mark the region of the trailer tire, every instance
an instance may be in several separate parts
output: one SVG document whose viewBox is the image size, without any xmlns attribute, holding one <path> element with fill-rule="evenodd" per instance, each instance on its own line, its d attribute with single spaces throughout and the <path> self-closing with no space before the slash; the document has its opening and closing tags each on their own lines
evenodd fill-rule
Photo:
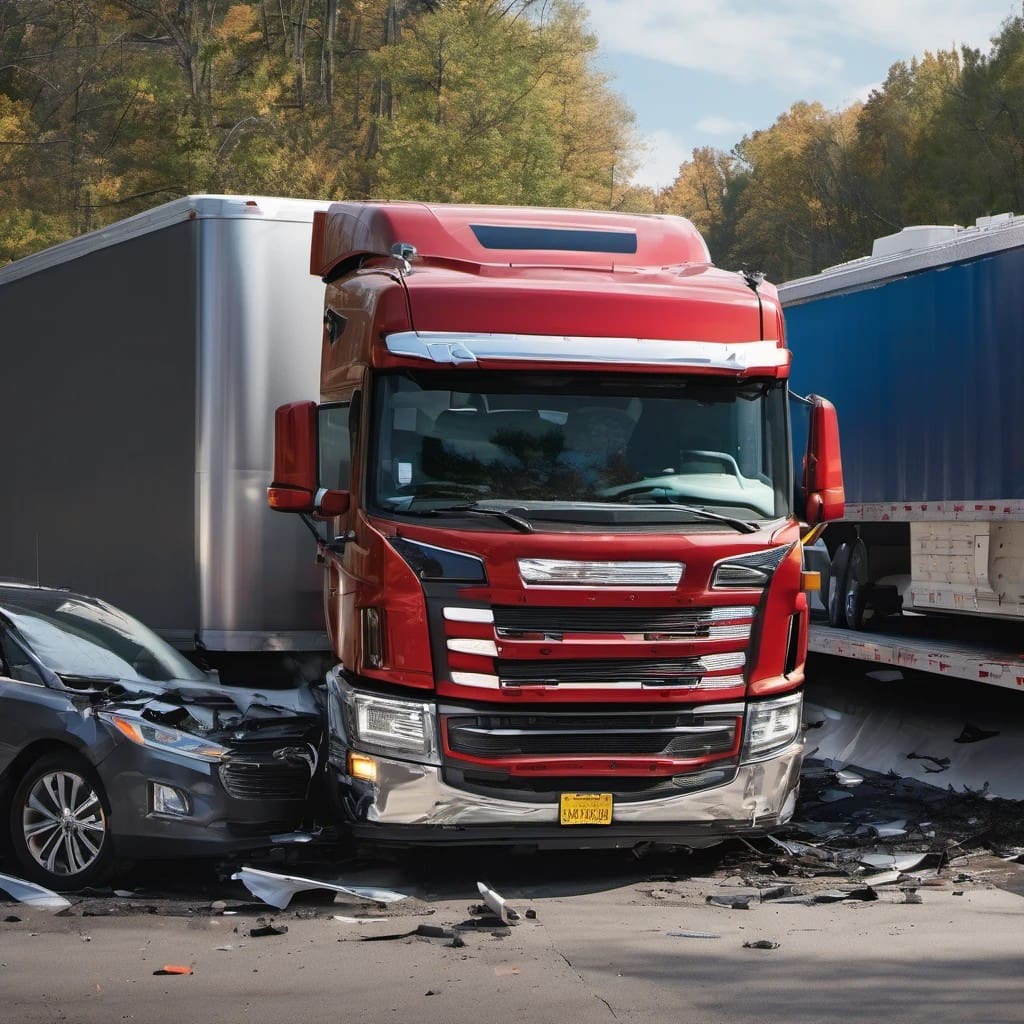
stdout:
<svg viewBox="0 0 1024 1024">
<path fill-rule="evenodd" d="M 843 614 L 848 628 L 855 631 L 862 630 L 864 625 L 868 590 L 870 585 L 867 547 L 862 539 L 857 539 L 851 547 L 843 594 Z"/>
<path fill-rule="evenodd" d="M 852 547 L 851 543 L 843 542 L 837 549 L 831 563 L 827 604 L 828 621 L 830 626 L 841 627 L 846 625 L 844 610 L 844 601 L 846 590 L 847 575 Z"/>
</svg>

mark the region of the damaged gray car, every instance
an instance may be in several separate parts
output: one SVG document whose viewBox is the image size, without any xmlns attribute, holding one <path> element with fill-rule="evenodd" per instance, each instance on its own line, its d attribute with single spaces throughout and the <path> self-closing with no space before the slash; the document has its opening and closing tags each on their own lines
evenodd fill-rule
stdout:
<svg viewBox="0 0 1024 1024">
<path fill-rule="evenodd" d="M 317 703 L 309 689 L 262 691 L 220 685 L 214 674 L 201 670 L 136 619 L 100 600 L 62 590 L 0 583 L 0 801 L 7 823 L 11 850 L 25 876 L 56 890 L 92 885 L 110 875 L 116 863 L 137 858 L 227 854 L 272 845 L 271 835 L 301 828 L 309 812 L 311 789 L 316 778 L 323 732 Z"/>
</svg>

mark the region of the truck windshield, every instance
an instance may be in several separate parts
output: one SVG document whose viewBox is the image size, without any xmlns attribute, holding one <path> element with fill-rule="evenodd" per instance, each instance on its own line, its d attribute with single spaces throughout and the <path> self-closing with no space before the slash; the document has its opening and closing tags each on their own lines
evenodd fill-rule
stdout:
<svg viewBox="0 0 1024 1024">
<path fill-rule="evenodd" d="M 405 373 L 378 376 L 375 394 L 375 473 L 371 474 L 371 504 L 379 511 L 414 514 L 458 506 L 528 509 L 542 519 L 545 511 L 575 506 L 691 506 L 739 517 L 769 519 L 789 514 L 791 481 L 785 382 L 741 382 L 709 378 L 624 375 L 623 374 Z"/>
</svg>

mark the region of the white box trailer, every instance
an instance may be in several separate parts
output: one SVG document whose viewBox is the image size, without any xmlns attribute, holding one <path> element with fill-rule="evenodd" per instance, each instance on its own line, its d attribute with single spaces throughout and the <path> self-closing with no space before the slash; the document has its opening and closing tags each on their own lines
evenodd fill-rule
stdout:
<svg viewBox="0 0 1024 1024">
<path fill-rule="evenodd" d="M 64 586 L 103 597 L 133 613 L 181 648 L 204 647 L 212 651 L 326 650 L 319 571 L 303 524 L 269 511 L 264 492 L 272 476 L 274 407 L 286 401 L 318 398 L 323 285 L 308 273 L 312 215 L 328 204 L 290 199 L 202 195 L 183 198 L 0 268 L 0 435 L 5 440 L 0 491 L 0 576 Z"/>
</svg>

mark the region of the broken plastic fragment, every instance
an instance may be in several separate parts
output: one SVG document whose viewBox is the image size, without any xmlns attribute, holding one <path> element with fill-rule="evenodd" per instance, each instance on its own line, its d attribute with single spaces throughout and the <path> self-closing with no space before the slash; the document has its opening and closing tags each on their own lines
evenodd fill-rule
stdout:
<svg viewBox="0 0 1024 1024">
<path fill-rule="evenodd" d="M 154 975 L 193 975 L 193 969 L 186 965 L 174 965 L 168 964 L 153 972 Z"/>
<path fill-rule="evenodd" d="M 405 894 L 382 888 L 363 886 L 352 886 L 288 875 L 283 875 L 252 868 L 244 867 L 231 878 L 241 881 L 254 896 L 279 909 L 285 909 L 295 894 L 302 891 L 322 889 L 344 894 L 375 903 L 388 904 L 408 898 Z"/>
<path fill-rule="evenodd" d="M 70 901 L 51 890 L 37 884 L 4 874 L 0 874 L 0 889 L 8 893 L 12 898 L 24 904 L 53 912 L 58 912 L 71 906 Z"/>
<path fill-rule="evenodd" d="M 895 821 L 880 823 L 869 823 L 867 827 L 880 838 L 890 838 L 905 835 L 907 830 L 905 820 L 897 820 Z"/>
<path fill-rule="evenodd" d="M 776 949 L 780 947 L 780 943 L 776 941 L 764 939 L 756 940 L 744 942 L 743 948 L 758 949 Z"/>
<path fill-rule="evenodd" d="M 852 799 L 854 795 L 848 791 L 832 788 L 819 791 L 818 799 L 824 802 L 835 802 L 847 799 Z"/>
<path fill-rule="evenodd" d="M 859 856 L 859 862 L 865 866 L 879 870 L 888 870 L 907 871 L 912 869 L 926 859 L 928 855 L 923 853 L 906 853 L 888 854 L 866 853 Z"/>
<path fill-rule="evenodd" d="M 860 785 L 864 780 L 862 776 L 855 772 L 845 769 L 836 772 L 836 780 L 841 786 L 854 787 Z"/>
<path fill-rule="evenodd" d="M 487 907 L 506 925 L 518 920 L 520 915 L 508 905 L 504 898 L 481 882 L 478 882 L 478 889 Z"/>
<path fill-rule="evenodd" d="M 973 743 L 1000 735 L 998 730 L 989 730 L 983 729 L 972 723 L 965 723 L 961 734 L 953 741 L 960 744 Z"/>
</svg>

